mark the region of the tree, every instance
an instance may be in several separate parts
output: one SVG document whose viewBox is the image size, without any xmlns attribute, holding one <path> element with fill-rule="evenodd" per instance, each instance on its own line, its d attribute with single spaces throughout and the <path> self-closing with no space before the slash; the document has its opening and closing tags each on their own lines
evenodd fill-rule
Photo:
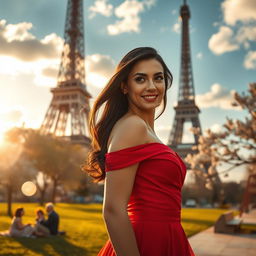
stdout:
<svg viewBox="0 0 256 256">
<path fill-rule="evenodd" d="M 232 105 L 237 106 L 247 111 L 247 115 L 245 120 L 236 120 L 228 119 L 224 125 L 225 131 L 217 134 L 209 133 L 209 137 L 213 139 L 215 143 L 215 148 L 220 150 L 215 150 L 215 152 L 220 161 L 230 164 L 232 168 L 243 165 L 251 165 L 256 164 L 256 83 L 251 83 L 249 86 L 248 94 L 243 93 L 240 95 L 237 93 L 234 94 L 235 101 Z"/>
<path fill-rule="evenodd" d="M 78 186 L 79 181 L 82 175 L 84 175 L 80 169 L 80 165 L 85 157 L 86 152 L 84 148 L 80 145 L 72 144 L 60 138 L 56 137 L 52 135 L 42 135 L 39 131 L 35 130 L 30 130 L 26 135 L 24 146 L 26 149 L 27 155 L 34 165 L 36 169 L 40 172 L 43 180 L 41 187 L 38 180 L 36 184 L 40 187 L 41 199 L 42 204 L 44 200 L 44 196 L 45 192 L 49 185 L 49 181 L 51 181 L 52 189 L 51 201 L 55 203 L 56 194 L 58 186 L 73 188 Z"/>
<path fill-rule="evenodd" d="M 217 170 L 217 166 L 219 162 L 219 157 L 215 153 L 216 148 L 214 146 L 214 140 L 208 136 L 210 130 L 208 130 L 206 136 L 200 136 L 198 130 L 194 130 L 193 132 L 199 134 L 199 141 L 198 145 L 192 148 L 198 153 L 194 154 L 190 154 L 186 157 L 185 161 L 189 163 L 194 175 L 195 183 L 200 189 L 201 193 L 205 194 L 205 189 L 212 190 L 211 204 L 218 203 L 222 200 L 221 192 L 222 193 L 221 181 L 218 174 Z"/>
<path fill-rule="evenodd" d="M 248 94 L 242 93 L 241 95 L 236 92 L 234 95 L 234 101 L 233 105 L 241 108 L 248 112 L 244 121 L 238 120 L 227 119 L 226 123 L 223 126 L 223 131 L 215 133 L 210 130 L 207 130 L 205 135 L 200 136 L 198 145 L 194 148 L 199 153 L 193 154 L 189 154 L 185 160 L 189 163 L 196 176 L 202 179 L 202 176 L 205 180 L 205 185 L 213 190 L 213 200 L 221 199 L 221 184 L 217 170 L 217 167 L 223 163 L 231 165 L 221 173 L 226 173 L 230 171 L 234 168 L 243 165 L 255 165 L 256 161 L 256 86 L 256 82 L 249 85 Z M 198 131 L 194 129 L 193 133 L 198 133 Z"/>
<path fill-rule="evenodd" d="M 21 142 L 17 140 L 13 142 L 7 140 L 1 145 L 0 152 L 0 184 L 5 188 L 7 200 L 7 215 L 12 216 L 12 206 L 13 194 L 15 191 L 19 191 L 21 186 L 23 182 L 31 178 L 34 174 L 34 170 L 32 169 L 30 164 L 25 157 L 23 150 L 23 146 Z"/>
<path fill-rule="evenodd" d="M 80 145 L 71 143 L 53 135 L 42 135 L 39 130 L 21 128 L 17 128 L 12 130 L 8 133 L 9 141 L 16 143 L 22 141 L 24 152 L 27 158 L 37 171 L 37 175 L 35 179 L 40 195 L 40 204 L 44 204 L 46 190 L 52 185 L 51 201 L 55 203 L 56 194 L 58 186 L 71 189 L 77 188 L 81 179 L 85 174 L 81 171 L 80 166 L 86 155 L 86 149 Z"/>
<path fill-rule="evenodd" d="M 31 139 L 31 137 L 35 134 L 34 130 L 30 129 L 20 128 L 16 127 L 11 129 L 6 133 L 6 140 L 21 147 L 22 147 L 23 155 L 35 168 L 36 172 L 33 180 L 36 184 L 38 190 L 40 194 L 40 203 L 42 206 L 44 202 L 44 198 L 46 190 L 50 182 L 49 178 L 43 173 L 45 172 L 40 171 L 40 168 L 44 168 L 44 165 L 41 163 L 38 164 L 38 159 L 34 158 L 32 159 L 30 154 L 28 154 L 29 151 L 27 147 L 27 141 Z M 39 161 L 40 163 L 40 158 Z"/>
</svg>

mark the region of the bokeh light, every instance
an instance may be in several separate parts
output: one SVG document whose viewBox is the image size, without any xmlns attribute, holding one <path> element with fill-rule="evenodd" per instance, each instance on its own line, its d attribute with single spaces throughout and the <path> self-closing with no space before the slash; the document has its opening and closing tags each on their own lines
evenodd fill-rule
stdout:
<svg viewBox="0 0 256 256">
<path fill-rule="evenodd" d="M 36 185 L 32 182 L 30 181 L 28 181 L 24 183 L 21 188 L 22 193 L 26 196 L 32 196 L 36 193 L 37 189 Z"/>
</svg>

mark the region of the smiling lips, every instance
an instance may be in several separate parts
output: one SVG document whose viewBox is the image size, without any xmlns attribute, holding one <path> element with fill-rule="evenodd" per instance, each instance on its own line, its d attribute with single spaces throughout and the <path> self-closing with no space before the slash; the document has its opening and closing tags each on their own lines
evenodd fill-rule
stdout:
<svg viewBox="0 0 256 256">
<path fill-rule="evenodd" d="M 146 96 L 141 96 L 148 102 L 152 102 L 156 100 L 154 99 L 156 99 L 158 95 L 144 95 Z"/>
</svg>

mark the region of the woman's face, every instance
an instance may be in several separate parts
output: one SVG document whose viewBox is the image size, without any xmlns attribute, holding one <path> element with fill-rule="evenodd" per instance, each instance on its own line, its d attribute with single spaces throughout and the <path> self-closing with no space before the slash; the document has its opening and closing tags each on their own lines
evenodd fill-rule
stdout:
<svg viewBox="0 0 256 256">
<path fill-rule="evenodd" d="M 37 216 L 40 218 L 44 216 L 43 215 L 41 212 L 37 212 Z"/>
<path fill-rule="evenodd" d="M 141 111 L 145 111 L 152 110 L 159 106 L 163 99 L 165 91 L 165 87 L 164 72 L 163 68 L 160 62 L 155 59 L 150 59 L 146 60 L 142 60 L 135 64 L 130 73 L 128 77 L 127 84 L 124 85 L 123 90 L 124 93 L 128 95 L 129 107 L 133 109 L 137 109 Z"/>
</svg>

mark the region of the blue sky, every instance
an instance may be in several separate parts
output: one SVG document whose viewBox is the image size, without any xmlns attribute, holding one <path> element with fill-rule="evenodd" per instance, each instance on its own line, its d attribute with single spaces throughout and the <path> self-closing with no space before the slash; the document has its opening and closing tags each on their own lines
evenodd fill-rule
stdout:
<svg viewBox="0 0 256 256">
<path fill-rule="evenodd" d="M 0 0 L 0 119 L 1 127 L 0 132 L 14 125 L 20 125 L 24 120 L 27 127 L 39 127 L 43 119 L 51 99 L 51 94 L 49 88 L 56 86 L 56 79 L 62 44 L 67 0 L 10 0 L 6 1 Z M 197 95 L 196 102 L 201 110 L 200 119 L 203 130 L 211 128 L 217 131 L 227 118 L 244 118 L 246 113 L 231 106 L 233 91 L 246 91 L 249 83 L 255 81 L 256 57 L 256 1 L 248 0 L 187 0 L 191 11 L 190 28 L 190 36 L 191 52 L 195 91 Z M 168 93 L 168 103 L 166 111 L 157 122 L 155 129 L 161 140 L 166 143 L 168 139 L 174 116 L 173 105 L 177 99 L 180 65 L 180 47 L 181 41 L 179 11 L 182 1 L 178 0 L 167 1 L 161 0 L 97 0 L 84 0 L 85 47 L 87 59 L 87 66 L 86 71 L 88 89 L 95 97 L 112 73 L 115 66 L 125 53 L 138 46 L 151 46 L 156 48 L 163 57 L 173 74 L 174 78 L 173 86 Z M 191 135 L 187 134 L 187 140 Z"/>
</svg>

